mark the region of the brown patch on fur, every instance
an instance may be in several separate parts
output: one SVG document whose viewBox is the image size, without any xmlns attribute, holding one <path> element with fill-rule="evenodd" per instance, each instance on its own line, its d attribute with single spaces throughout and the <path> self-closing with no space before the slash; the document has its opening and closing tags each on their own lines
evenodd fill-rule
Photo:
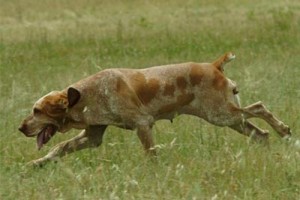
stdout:
<svg viewBox="0 0 300 200">
<path fill-rule="evenodd" d="M 193 100 L 194 100 L 195 96 L 193 93 L 189 93 L 191 94 L 183 94 L 178 96 L 177 99 L 177 103 L 179 106 L 183 106 L 188 104 L 189 103 Z"/>
<path fill-rule="evenodd" d="M 51 96 L 45 97 L 44 101 L 39 105 L 38 104 L 37 109 L 41 110 L 43 113 L 47 115 L 56 119 L 58 119 L 64 116 L 68 105 L 67 95 L 63 93 L 62 93 L 55 96 Z"/>
<path fill-rule="evenodd" d="M 155 97 L 159 90 L 160 86 L 159 80 L 155 79 L 150 79 L 147 81 L 145 77 L 142 73 L 136 73 L 131 77 L 132 83 L 133 88 L 138 97 L 143 104 L 147 104 Z"/>
<path fill-rule="evenodd" d="M 173 96 L 175 91 L 175 86 L 171 84 L 166 84 L 164 88 L 163 95 L 168 96 Z"/>
<path fill-rule="evenodd" d="M 124 82 L 120 77 L 117 81 L 116 91 L 119 93 L 123 93 L 124 87 L 123 81 Z"/>
<path fill-rule="evenodd" d="M 131 100 L 131 102 L 135 105 L 140 106 L 141 104 L 141 103 L 137 97 L 133 92 L 128 86 L 126 82 L 121 78 L 120 77 L 117 81 L 116 90 L 119 95 L 126 98 L 126 99 Z"/>
<path fill-rule="evenodd" d="M 165 105 L 161 107 L 158 111 L 159 114 L 169 113 L 173 111 L 178 110 L 178 108 L 179 108 L 188 104 L 193 100 L 194 100 L 195 96 L 194 94 L 182 94 L 177 97 L 177 102 Z"/>
<path fill-rule="evenodd" d="M 198 85 L 196 84 L 200 84 L 201 81 L 204 75 L 204 74 L 203 70 L 198 66 L 200 65 L 194 64 L 193 64 L 191 68 L 190 75 L 189 73 L 190 82 L 192 85 L 193 86 Z"/>
<path fill-rule="evenodd" d="M 185 90 L 187 86 L 187 80 L 186 82 L 185 77 L 181 76 L 180 76 L 176 78 L 176 82 L 179 89 L 181 90 Z"/>
<path fill-rule="evenodd" d="M 223 73 L 218 70 L 214 70 L 214 74 L 213 85 L 215 89 L 220 90 L 224 89 L 227 85 L 228 84 L 226 79 L 223 74 Z"/>
</svg>

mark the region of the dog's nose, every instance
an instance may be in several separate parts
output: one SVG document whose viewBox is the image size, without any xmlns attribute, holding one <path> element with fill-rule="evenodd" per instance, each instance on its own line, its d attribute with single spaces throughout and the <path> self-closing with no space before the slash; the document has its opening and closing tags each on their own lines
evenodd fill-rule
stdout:
<svg viewBox="0 0 300 200">
<path fill-rule="evenodd" d="M 18 129 L 20 132 L 25 133 L 26 129 L 26 125 L 21 125 Z"/>
</svg>

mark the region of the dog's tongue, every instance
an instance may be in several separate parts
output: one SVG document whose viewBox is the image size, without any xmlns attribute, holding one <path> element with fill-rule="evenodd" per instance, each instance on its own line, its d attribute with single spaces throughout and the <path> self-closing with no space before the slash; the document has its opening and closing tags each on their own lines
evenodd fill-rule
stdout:
<svg viewBox="0 0 300 200">
<path fill-rule="evenodd" d="M 55 133 L 56 131 L 54 127 L 50 125 L 46 127 L 38 134 L 37 138 L 37 142 L 38 150 L 40 150 L 43 146 L 43 145 L 47 143 Z"/>
<path fill-rule="evenodd" d="M 37 145 L 39 151 L 41 148 L 42 148 L 45 135 L 45 131 L 44 130 L 38 134 L 37 139 Z"/>
</svg>

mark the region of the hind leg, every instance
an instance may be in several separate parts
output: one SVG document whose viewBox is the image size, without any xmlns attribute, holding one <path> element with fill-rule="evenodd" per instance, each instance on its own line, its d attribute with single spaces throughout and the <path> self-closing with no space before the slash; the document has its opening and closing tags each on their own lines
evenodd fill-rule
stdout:
<svg viewBox="0 0 300 200">
<path fill-rule="evenodd" d="M 245 119 L 252 118 L 258 118 L 262 119 L 268 123 L 281 137 L 290 137 L 291 135 L 291 133 L 290 128 L 281 121 L 274 116 L 262 103 L 263 102 L 259 102 L 255 103 L 242 109 L 243 115 Z"/>
<path fill-rule="evenodd" d="M 267 143 L 269 135 L 269 133 L 267 130 L 263 130 L 257 127 L 250 122 L 249 122 L 245 120 L 243 123 L 238 124 L 230 126 L 229 127 L 242 134 L 247 136 L 251 137 L 254 141 Z"/>
</svg>

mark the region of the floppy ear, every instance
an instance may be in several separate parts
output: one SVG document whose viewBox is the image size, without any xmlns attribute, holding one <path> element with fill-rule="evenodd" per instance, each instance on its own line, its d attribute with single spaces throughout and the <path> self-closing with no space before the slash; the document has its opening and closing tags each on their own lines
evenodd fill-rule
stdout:
<svg viewBox="0 0 300 200">
<path fill-rule="evenodd" d="M 72 87 L 70 87 L 67 92 L 68 104 L 69 102 L 68 107 L 70 108 L 74 106 L 76 104 L 77 104 L 81 96 L 79 91 L 76 89 Z"/>
</svg>

